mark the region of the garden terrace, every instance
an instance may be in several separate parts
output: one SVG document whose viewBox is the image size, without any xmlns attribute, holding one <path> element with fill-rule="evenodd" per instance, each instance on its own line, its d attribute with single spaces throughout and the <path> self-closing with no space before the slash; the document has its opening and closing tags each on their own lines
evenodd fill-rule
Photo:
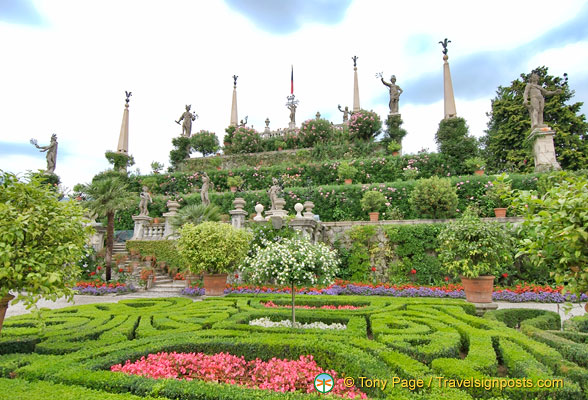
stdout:
<svg viewBox="0 0 588 400">
<path fill-rule="evenodd" d="M 264 307 L 267 301 L 284 306 L 289 300 L 288 296 L 257 296 L 231 295 L 196 302 L 183 298 L 128 300 L 117 303 L 88 305 L 43 312 L 44 330 L 37 328 L 38 320 L 29 314 L 6 319 L 0 342 L 0 387 L 4 393 L 17 387 L 21 399 L 37 399 L 41 392 L 58 394 L 63 399 L 85 398 L 130 399 L 156 397 L 160 399 L 320 399 L 317 394 L 281 393 L 197 380 L 162 380 L 110 371 L 111 366 L 159 352 L 200 352 L 211 355 L 223 352 L 249 360 L 296 359 L 310 354 L 322 369 L 336 371 L 338 376 L 358 378 L 362 376 L 389 380 L 386 388 L 361 388 L 370 399 L 457 399 L 490 398 L 526 399 L 530 398 L 585 399 L 588 377 L 585 353 L 579 351 L 586 342 L 586 317 L 573 319 L 559 331 L 559 316 L 543 311 L 512 310 L 487 313 L 485 318 L 475 317 L 475 307 L 461 300 L 394 298 L 350 296 L 298 296 L 297 305 L 319 306 L 353 305 L 361 308 L 349 310 L 297 309 L 299 321 L 341 322 L 348 328 L 340 331 L 314 329 L 266 328 L 247 325 L 252 319 L 263 317 L 273 320 L 288 319 L 289 309 Z M 563 388 L 545 389 L 536 387 L 495 389 L 438 387 L 437 377 L 452 379 L 529 378 L 535 382 L 539 379 L 562 379 Z M 425 387 L 412 391 L 391 383 L 394 377 L 425 380 Z"/>
</svg>

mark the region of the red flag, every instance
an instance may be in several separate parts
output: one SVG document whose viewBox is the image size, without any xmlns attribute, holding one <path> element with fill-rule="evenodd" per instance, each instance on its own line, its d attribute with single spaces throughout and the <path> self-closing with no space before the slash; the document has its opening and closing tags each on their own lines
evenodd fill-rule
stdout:
<svg viewBox="0 0 588 400">
<path fill-rule="evenodd" d="M 291 94 L 293 94 L 294 87 L 293 80 L 293 66 L 292 64 L 291 77 Z"/>
</svg>

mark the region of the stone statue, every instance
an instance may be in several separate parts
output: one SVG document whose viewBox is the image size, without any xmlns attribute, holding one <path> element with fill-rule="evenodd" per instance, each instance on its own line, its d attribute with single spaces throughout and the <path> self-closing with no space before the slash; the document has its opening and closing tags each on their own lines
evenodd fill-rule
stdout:
<svg viewBox="0 0 588 400">
<path fill-rule="evenodd" d="M 539 84 L 539 77 L 536 73 L 532 73 L 525 88 L 523 96 L 523 103 L 529 112 L 531 120 L 531 127 L 532 129 L 545 127 L 548 126 L 543 123 L 543 113 L 545 101 L 543 96 L 546 96 L 561 93 L 562 89 L 559 89 L 552 91 L 547 90 Z"/>
<path fill-rule="evenodd" d="M 316 115 L 315 115 L 317 120 L 321 118 L 321 116 L 320 112 L 317 111 Z"/>
<path fill-rule="evenodd" d="M 189 137 L 191 136 L 192 122 L 199 116 L 196 114 L 191 112 L 191 105 L 187 105 L 185 106 L 186 110 L 176 122 L 175 120 L 176 123 L 180 125 L 180 122 L 183 121 L 183 123 L 181 123 L 182 127 L 182 136 Z"/>
<path fill-rule="evenodd" d="M 205 171 L 202 176 L 202 186 L 200 190 L 202 204 L 206 206 L 210 205 L 210 202 L 208 194 L 209 189 L 212 184 L 209 177 Z"/>
<path fill-rule="evenodd" d="M 287 106 L 290 111 L 290 125 L 295 126 L 295 115 L 297 107 L 297 105 L 293 103 L 291 103 L 287 105 Z"/>
<path fill-rule="evenodd" d="M 381 81 L 385 86 L 389 87 L 390 98 L 389 103 L 390 114 L 398 114 L 399 104 L 399 98 L 403 91 L 396 83 L 396 79 L 395 75 L 391 75 L 391 83 L 388 83 L 380 76 Z"/>
<path fill-rule="evenodd" d="M 269 126 L 270 122 L 269 118 L 266 118 L 265 123 L 267 129 L 269 129 Z"/>
<path fill-rule="evenodd" d="M 278 198 L 278 194 L 282 191 L 281 185 L 280 187 L 278 180 L 276 178 L 272 178 L 273 185 L 270 188 L 268 192 L 270 198 L 271 206 L 270 210 L 276 210 L 276 199 Z"/>
<path fill-rule="evenodd" d="M 47 164 L 45 174 L 54 174 L 55 169 L 56 165 L 56 161 L 58 145 L 57 138 L 56 134 L 53 134 L 51 138 L 49 146 L 39 146 L 37 141 L 31 138 L 30 143 L 34 145 L 36 148 L 41 150 L 41 152 L 46 152 L 46 158 Z"/>
<path fill-rule="evenodd" d="M 148 216 L 149 213 L 148 208 L 148 204 L 153 202 L 152 198 L 148 190 L 148 186 L 143 186 L 142 188 L 142 192 L 140 195 L 140 202 L 139 207 L 140 211 L 139 215 L 142 216 Z"/>
<path fill-rule="evenodd" d="M 345 106 L 345 107 L 343 110 L 340 105 L 338 105 L 338 109 L 343 113 L 343 121 L 344 123 L 348 122 L 349 115 L 349 111 L 348 106 Z"/>
<path fill-rule="evenodd" d="M 248 117 L 249 116 L 245 116 L 244 120 L 242 120 L 241 119 L 240 124 L 239 126 L 241 127 L 245 127 L 247 123 Z"/>
</svg>

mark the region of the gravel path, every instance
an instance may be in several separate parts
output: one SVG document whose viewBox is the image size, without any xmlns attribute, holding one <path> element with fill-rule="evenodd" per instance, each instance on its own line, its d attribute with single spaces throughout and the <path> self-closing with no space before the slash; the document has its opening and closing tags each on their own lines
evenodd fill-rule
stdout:
<svg viewBox="0 0 588 400">
<path fill-rule="evenodd" d="M 170 293 L 163 293 L 139 291 L 133 293 L 122 295 L 105 295 L 101 296 L 81 295 L 74 296 L 74 303 L 69 303 L 64 299 L 59 299 L 55 302 L 51 301 L 41 300 L 36 305 L 41 308 L 57 309 L 77 305 L 100 303 L 114 303 L 121 300 L 147 298 L 166 297 L 170 297 Z M 566 320 L 572 317 L 585 314 L 584 308 L 584 304 L 574 304 L 572 309 L 567 315 L 562 304 L 544 303 L 533 303 L 531 302 L 519 303 L 497 302 L 498 309 L 509 308 L 526 308 L 547 310 L 557 312 L 560 314 L 562 321 Z M 20 303 L 13 305 L 9 305 L 6 313 L 6 317 L 24 314 L 31 312 Z M 186 296 L 182 296 L 178 294 L 176 297 L 188 297 L 198 302 L 202 298 L 194 298 Z"/>
</svg>

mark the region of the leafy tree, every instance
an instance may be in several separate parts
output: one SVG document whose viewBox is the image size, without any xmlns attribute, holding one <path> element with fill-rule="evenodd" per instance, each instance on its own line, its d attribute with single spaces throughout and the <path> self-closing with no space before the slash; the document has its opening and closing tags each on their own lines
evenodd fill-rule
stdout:
<svg viewBox="0 0 588 400">
<path fill-rule="evenodd" d="M 410 195 L 409 201 L 415 213 L 425 218 L 432 218 L 437 219 L 450 218 L 455 215 L 458 202 L 458 198 L 456 190 L 449 179 L 434 176 L 429 179 L 419 179 Z"/>
<path fill-rule="evenodd" d="M 190 138 L 185 137 L 181 136 L 172 139 L 172 143 L 174 147 L 170 152 L 170 161 L 171 165 L 174 169 L 178 169 L 181 164 L 185 159 L 189 158 L 191 150 Z"/>
<path fill-rule="evenodd" d="M 71 288 L 80 274 L 79 268 L 76 264 L 84 254 L 84 246 L 87 242 L 90 228 L 84 227 L 83 210 L 75 201 L 59 201 L 58 194 L 33 176 L 27 181 L 20 180 L 16 175 L 0 171 L 0 299 L 8 295 L 9 290 L 19 292 L 16 301 L 23 301 L 28 308 L 42 298 L 53 300 L 63 296 L 72 299 L 74 293 Z"/>
<path fill-rule="evenodd" d="M 106 270 L 106 279 L 108 282 L 111 278 L 111 272 L 113 245 L 114 239 L 114 221 L 115 213 L 119 210 L 127 208 L 135 202 L 134 196 L 128 190 L 128 185 L 121 179 L 117 177 L 106 177 L 98 176 L 93 179 L 92 184 L 79 188 L 85 195 L 87 202 L 87 206 L 91 211 L 99 216 L 106 216 L 107 220 L 106 245 L 106 254 L 105 258 Z"/>
<path fill-rule="evenodd" d="M 133 156 L 118 152 L 106 151 L 105 156 L 110 164 L 113 165 L 114 170 L 119 171 L 126 171 L 127 168 L 135 164 Z"/>
<path fill-rule="evenodd" d="M 334 128 L 331 122 L 325 119 L 319 118 L 317 119 L 311 119 L 303 122 L 298 135 L 300 140 L 299 145 L 303 147 L 312 147 L 318 143 L 324 143 L 332 141 L 334 134 Z"/>
<path fill-rule="evenodd" d="M 489 168 L 495 171 L 511 170 L 516 171 L 528 171 L 532 170 L 534 163 L 530 144 L 525 141 L 531 130 L 531 123 L 528 111 L 523 104 L 523 93 L 530 74 L 521 74 L 519 79 L 512 81 L 510 86 L 499 87 L 493 100 L 491 112 L 487 114 L 490 118 L 486 134 L 482 139 L 484 146 Z M 579 114 L 582 102 L 567 104 L 573 97 L 575 92 L 569 88 L 567 74 L 562 78 L 549 75 L 547 67 L 540 67 L 533 71 L 539 75 L 539 83 L 549 90 L 561 89 L 562 93 L 546 97 L 544 111 L 544 123 L 551 127 L 555 132 L 554 142 L 557 158 L 562 168 L 575 170 L 586 167 L 588 160 L 588 144 L 587 140 L 588 125 L 583 114 Z"/>
<path fill-rule="evenodd" d="M 204 130 L 201 131 L 193 135 L 190 139 L 190 143 L 192 148 L 196 151 L 201 153 L 204 157 L 208 155 L 216 152 L 219 148 L 219 142 L 217 137 L 215 133 Z"/>
<path fill-rule="evenodd" d="M 447 157 L 450 164 L 460 172 L 458 173 L 467 172 L 467 168 L 465 165 L 465 160 L 479 153 L 477 141 L 475 137 L 468 135 L 469 129 L 464 118 L 457 117 L 442 120 L 439 124 L 439 127 L 435 137 L 440 152 Z"/>
</svg>

